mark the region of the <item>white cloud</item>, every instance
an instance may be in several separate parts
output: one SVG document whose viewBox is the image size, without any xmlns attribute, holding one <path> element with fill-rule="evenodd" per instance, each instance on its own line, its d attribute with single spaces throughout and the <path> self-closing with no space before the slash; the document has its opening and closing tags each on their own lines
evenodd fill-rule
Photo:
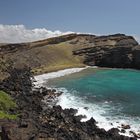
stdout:
<svg viewBox="0 0 140 140">
<path fill-rule="evenodd" d="M 0 24 L 0 43 L 13 43 L 30 42 L 40 40 L 52 37 L 54 37 L 66 34 L 72 33 L 74 32 L 62 32 L 58 30 L 54 31 L 47 30 L 46 28 L 42 28 L 28 29 L 23 25 L 6 25 Z M 134 35 L 131 35 L 137 40 L 140 44 L 140 36 Z M 94 34 L 92 33 L 86 33 L 89 34 Z M 81 34 L 80 32 L 76 34 Z M 94 35 L 98 35 L 100 34 L 96 34 Z"/>
<path fill-rule="evenodd" d="M 35 41 L 48 38 L 53 37 L 54 37 L 66 34 L 73 33 L 71 32 L 62 32 L 58 30 L 54 31 L 47 30 L 46 28 L 37 28 L 30 30 L 32 29 L 28 29 L 23 25 L 4 25 L 0 24 L 0 43 L 15 43 L 28 42 Z"/>
</svg>

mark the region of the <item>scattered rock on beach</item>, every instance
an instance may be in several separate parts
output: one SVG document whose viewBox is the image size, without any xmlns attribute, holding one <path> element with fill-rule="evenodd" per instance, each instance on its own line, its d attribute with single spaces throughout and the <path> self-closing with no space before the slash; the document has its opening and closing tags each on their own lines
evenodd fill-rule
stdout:
<svg viewBox="0 0 140 140">
<path fill-rule="evenodd" d="M 119 132 L 124 133 L 126 132 L 125 129 L 120 129 L 122 130 Z"/>
<path fill-rule="evenodd" d="M 88 107 L 84 107 L 85 111 L 86 110 L 90 109 Z"/>
<path fill-rule="evenodd" d="M 122 124 L 121 127 L 124 129 L 130 129 L 131 128 L 130 125 L 126 124 Z"/>
<path fill-rule="evenodd" d="M 140 133 L 136 133 L 132 131 L 129 131 L 129 134 L 136 138 L 140 138 Z"/>
</svg>

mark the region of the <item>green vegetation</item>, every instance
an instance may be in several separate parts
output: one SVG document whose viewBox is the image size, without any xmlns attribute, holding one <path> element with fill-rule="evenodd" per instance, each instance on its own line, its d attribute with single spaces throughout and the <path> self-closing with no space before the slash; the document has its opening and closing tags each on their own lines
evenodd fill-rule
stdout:
<svg viewBox="0 0 140 140">
<path fill-rule="evenodd" d="M 2 91 L 0 91 L 0 119 L 5 118 L 12 119 L 16 119 L 17 117 L 17 115 L 13 115 L 8 113 L 9 109 L 12 109 L 16 107 L 17 105 L 16 104 L 12 99 L 6 92 Z"/>
<path fill-rule="evenodd" d="M 17 115 L 11 115 L 2 111 L 0 111 L 0 119 L 5 119 L 3 118 L 12 119 L 17 119 Z"/>
</svg>

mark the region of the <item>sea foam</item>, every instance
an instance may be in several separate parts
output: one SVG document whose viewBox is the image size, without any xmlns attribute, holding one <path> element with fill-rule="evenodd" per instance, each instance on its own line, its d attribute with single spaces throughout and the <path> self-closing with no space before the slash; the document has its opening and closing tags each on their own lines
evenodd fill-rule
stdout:
<svg viewBox="0 0 140 140">
<path fill-rule="evenodd" d="M 99 128 L 103 128 L 108 131 L 109 129 L 113 128 L 117 128 L 120 130 L 122 129 L 121 126 L 123 124 L 127 125 L 128 124 L 130 125 L 131 129 L 127 129 L 125 133 L 119 133 L 126 136 L 131 136 L 129 132 L 132 131 L 136 133 L 139 133 L 140 128 L 139 126 L 140 122 L 140 118 L 137 118 L 137 120 L 133 119 L 134 118 L 124 116 L 116 117 L 112 117 L 112 116 L 108 114 L 109 115 L 105 115 L 103 114 L 107 114 L 109 108 L 111 109 L 108 102 L 106 100 L 103 106 L 99 106 L 99 105 L 93 103 L 89 103 L 87 102 L 83 99 L 79 97 L 75 96 L 66 89 L 64 88 L 56 88 L 56 89 L 59 93 L 60 91 L 64 93 L 57 99 L 59 99 L 56 105 L 60 105 L 63 109 L 68 108 L 73 108 L 78 110 L 77 114 L 75 115 L 83 115 L 87 117 L 85 118 L 84 118 L 80 121 L 85 121 L 89 120 L 92 116 L 97 122 L 97 125 Z"/>
</svg>

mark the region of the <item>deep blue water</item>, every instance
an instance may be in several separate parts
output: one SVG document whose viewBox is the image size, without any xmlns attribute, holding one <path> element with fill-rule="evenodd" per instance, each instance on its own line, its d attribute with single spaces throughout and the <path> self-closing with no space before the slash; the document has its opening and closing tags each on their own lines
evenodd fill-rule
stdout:
<svg viewBox="0 0 140 140">
<path fill-rule="evenodd" d="M 110 115 L 114 116 L 119 115 L 123 115 L 131 117 L 140 117 L 140 71 L 135 70 L 121 69 L 94 69 L 90 68 L 88 69 L 81 71 L 83 72 L 76 73 L 51 80 L 49 81 L 49 85 L 59 88 L 59 87 L 63 87 L 67 89 L 71 94 L 77 97 L 84 98 L 85 102 L 90 103 L 97 104 L 101 106 L 106 103 L 110 104 L 109 105 L 108 108 L 110 108 L 109 111 Z"/>
</svg>

